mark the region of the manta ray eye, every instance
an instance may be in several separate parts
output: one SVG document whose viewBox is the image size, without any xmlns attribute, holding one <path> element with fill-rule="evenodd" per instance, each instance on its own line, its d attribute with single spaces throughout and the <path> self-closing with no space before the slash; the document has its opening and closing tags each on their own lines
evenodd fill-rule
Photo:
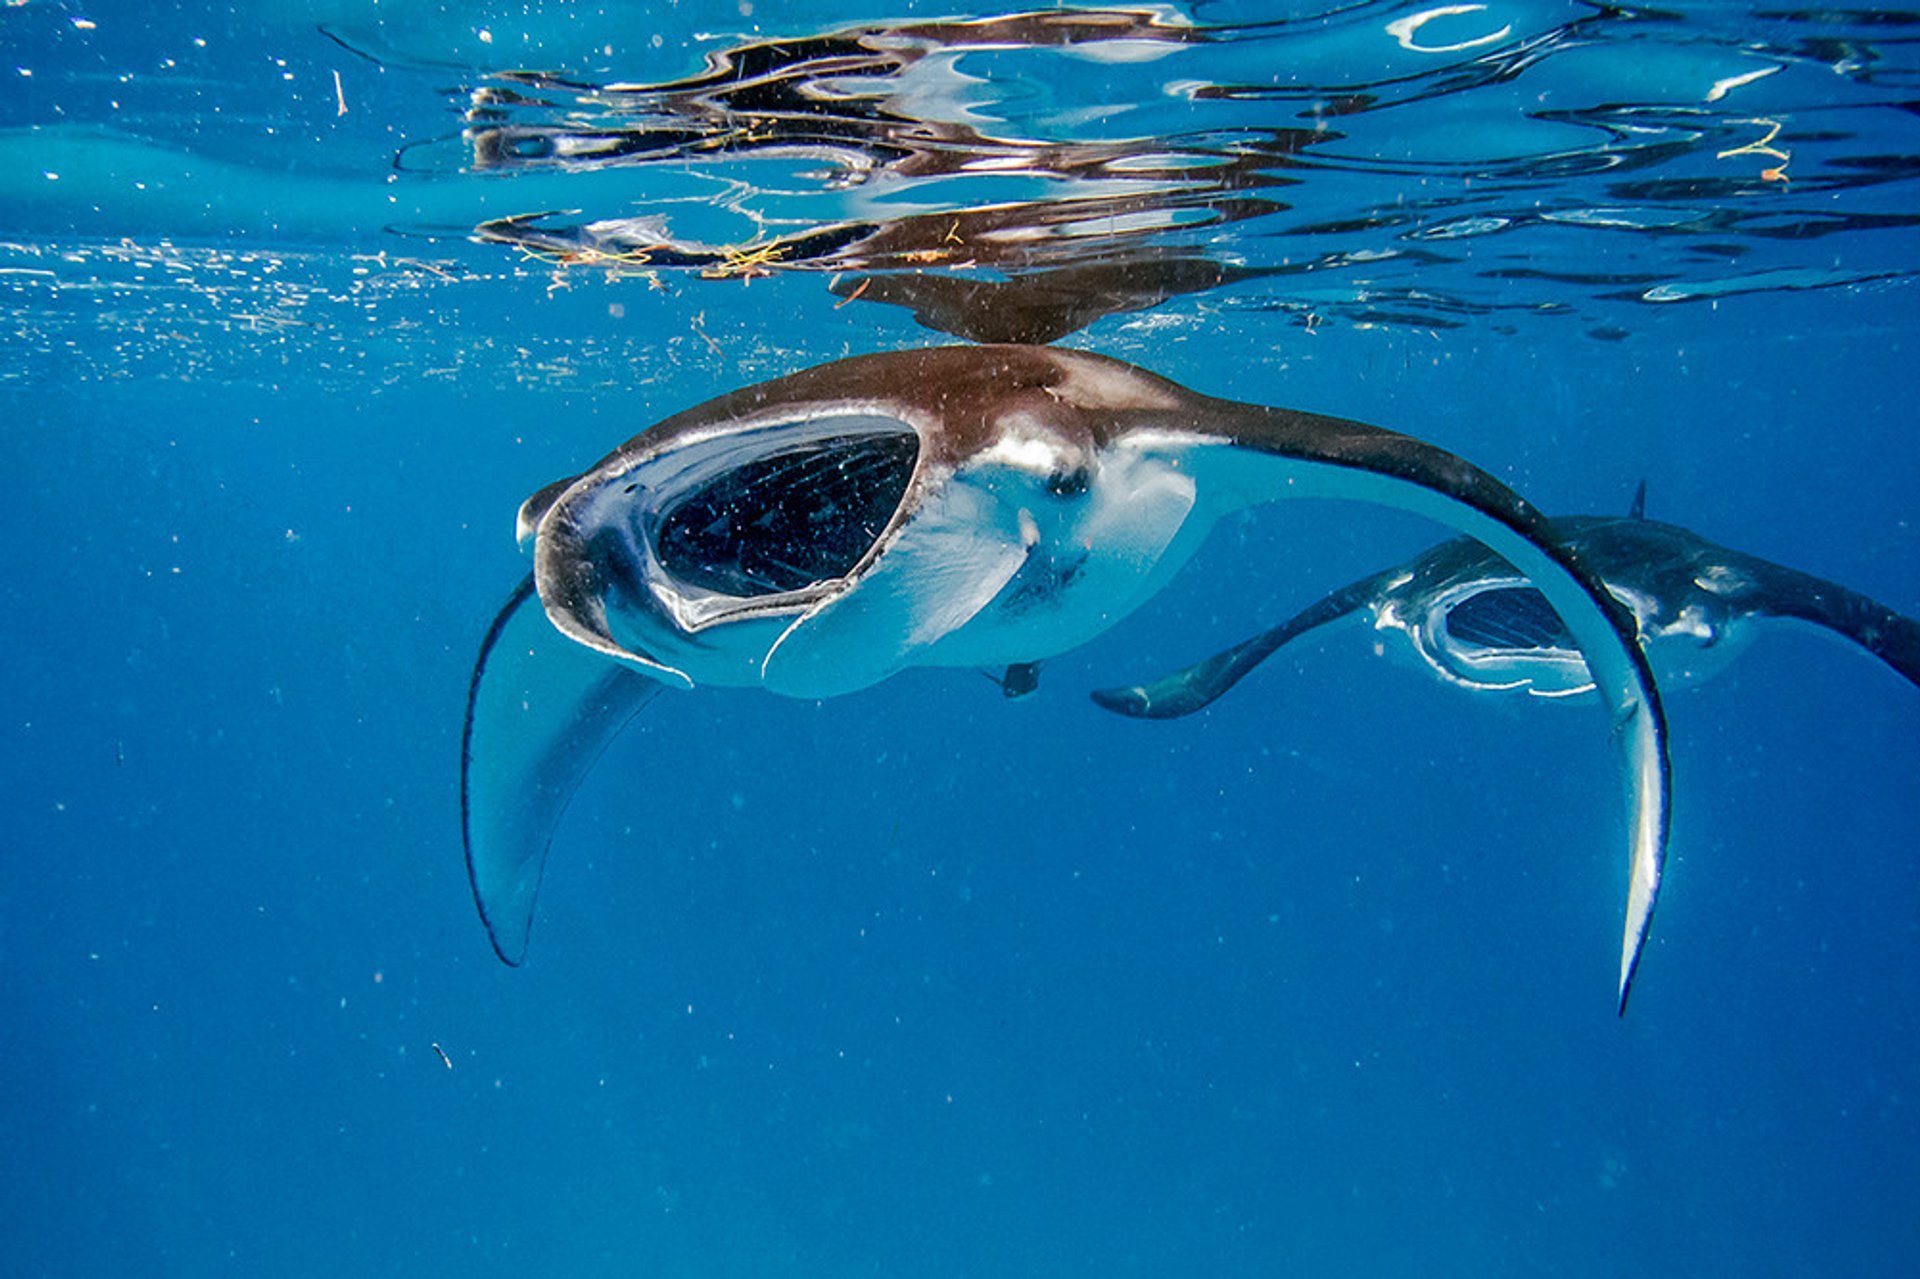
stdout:
<svg viewBox="0 0 1920 1279">
<path fill-rule="evenodd" d="M 1577 645 L 1542 593 L 1531 587 L 1512 586 L 1487 589 L 1462 597 L 1446 614 L 1447 635 L 1462 645 L 1475 648 L 1517 650 L 1575 649 Z"/>
<path fill-rule="evenodd" d="M 846 575 L 872 547 L 900 504 L 918 458 L 919 442 L 914 431 L 895 424 L 890 430 L 820 436 L 780 447 L 706 477 L 662 506 L 653 534 L 655 552 L 662 567 L 682 584 L 727 596 L 754 597 L 799 590 L 818 582 Z"/>
</svg>

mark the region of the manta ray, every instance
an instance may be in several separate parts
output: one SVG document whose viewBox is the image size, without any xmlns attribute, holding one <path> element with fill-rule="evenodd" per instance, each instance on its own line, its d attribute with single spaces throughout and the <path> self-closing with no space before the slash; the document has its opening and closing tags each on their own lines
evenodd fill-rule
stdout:
<svg viewBox="0 0 1920 1279">
<path fill-rule="evenodd" d="M 1331 623 L 1365 619 L 1450 685 L 1481 692 L 1519 691 L 1547 698 L 1581 697 L 1595 688 L 1581 649 L 1542 594 L 1505 559 L 1473 540 L 1457 539 L 1329 593 L 1285 622 L 1180 671 L 1141 685 L 1095 690 L 1090 696 L 1105 708 L 1133 717 L 1174 719 L 1209 705 L 1287 643 Z M 1641 642 L 1664 687 L 1706 679 L 1724 669 L 1768 622 L 1795 621 L 1820 627 L 1878 658 L 1909 681 L 1920 686 L 1920 623 L 1836 583 L 1718 545 L 1684 528 L 1646 518 L 1643 483 L 1626 517 L 1584 516 L 1553 520 L 1554 533 L 1632 613 Z"/>
<path fill-rule="evenodd" d="M 1294 496 L 1349 498 L 1423 514 L 1485 545 L 1523 572 L 1584 652 L 1625 768 L 1629 806 L 1629 890 L 1617 992 L 1623 1009 L 1659 888 L 1668 830 L 1670 782 L 1664 711 L 1630 611 L 1556 538 L 1546 517 L 1486 472 L 1430 443 L 1352 420 L 1212 398 L 1115 359 L 1033 345 L 934 348 L 846 358 L 726 394 L 653 424 L 586 470 L 540 489 L 520 507 L 516 531 L 533 567 L 488 628 L 472 673 L 463 742 L 462 805 L 465 849 L 474 896 L 496 954 L 509 965 L 523 961 L 547 849 L 567 803 L 609 741 L 660 690 L 737 685 L 808 700 L 855 692 L 909 667 L 1007 667 L 1023 672 L 1100 634 L 1157 594 L 1223 515 Z"/>
</svg>

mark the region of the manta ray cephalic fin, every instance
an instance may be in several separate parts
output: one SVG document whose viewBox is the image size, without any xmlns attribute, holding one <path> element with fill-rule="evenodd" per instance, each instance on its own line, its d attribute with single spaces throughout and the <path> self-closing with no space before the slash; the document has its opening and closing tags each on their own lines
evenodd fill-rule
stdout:
<svg viewBox="0 0 1920 1279">
<path fill-rule="evenodd" d="M 986 607 L 1027 561 L 1029 551 L 1017 529 L 995 530 L 987 521 L 988 504 L 980 493 L 965 485 L 955 485 L 945 506 L 912 535 L 889 546 L 855 589 L 845 589 L 827 597 L 794 621 L 773 645 L 762 663 L 763 686 L 791 697 L 828 697 L 867 687 L 904 666 L 914 652 L 963 627 Z"/>
<path fill-rule="evenodd" d="M 551 837 L 581 781 L 617 733 L 664 685 L 630 667 L 610 662 L 559 633 L 550 622 L 528 577 L 521 582 L 494 620 L 484 640 L 471 677 L 463 736 L 461 791 L 464 846 L 473 894 L 497 956 L 511 966 L 524 959 L 535 903 Z"/>
</svg>

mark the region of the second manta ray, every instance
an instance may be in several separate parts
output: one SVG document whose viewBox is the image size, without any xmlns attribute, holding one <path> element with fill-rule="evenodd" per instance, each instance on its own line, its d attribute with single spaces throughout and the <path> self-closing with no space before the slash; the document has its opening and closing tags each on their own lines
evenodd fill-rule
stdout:
<svg viewBox="0 0 1920 1279">
<path fill-rule="evenodd" d="M 1512 565 L 1477 542 L 1456 538 L 1398 566 L 1334 590 L 1287 621 L 1189 667 L 1147 684 L 1098 690 L 1091 697 L 1109 710 L 1139 718 L 1176 718 L 1208 706 L 1286 644 L 1317 628 L 1345 620 L 1365 619 L 1378 631 L 1395 635 L 1443 681 L 1474 691 L 1523 691 L 1541 697 L 1581 696 L 1595 687 L 1580 649 L 1544 598 Z M 1557 534 L 1633 613 L 1643 643 L 1663 683 L 1702 679 L 1717 673 L 1749 643 L 1757 624 L 1775 618 L 1816 625 L 1859 646 L 1920 686 L 1920 624 L 1857 592 L 1817 577 L 1720 546 L 1680 527 L 1644 518 L 1644 485 L 1627 517 L 1570 517 L 1552 521 Z"/>
<path fill-rule="evenodd" d="M 534 568 L 494 620 L 474 666 L 463 743 L 462 801 L 466 853 L 474 894 L 497 955 L 511 965 L 522 961 L 549 841 L 573 792 L 611 738 L 660 689 L 715 684 L 817 699 L 865 688 L 909 666 L 1024 667 L 1088 642 L 1155 595 L 1224 514 L 1291 496 L 1351 498 L 1420 513 L 1484 543 L 1527 576 L 1586 654 L 1629 780 L 1629 893 L 1617 991 L 1623 1008 L 1658 890 L 1670 813 L 1664 713 L 1629 611 L 1555 539 L 1544 516 L 1486 473 L 1441 449 L 1401 434 L 1347 420 L 1210 398 L 1117 360 L 1044 347 L 984 345 L 856 356 L 746 388 L 659 421 L 580 475 L 546 486 L 520 508 L 517 532 Z"/>
</svg>

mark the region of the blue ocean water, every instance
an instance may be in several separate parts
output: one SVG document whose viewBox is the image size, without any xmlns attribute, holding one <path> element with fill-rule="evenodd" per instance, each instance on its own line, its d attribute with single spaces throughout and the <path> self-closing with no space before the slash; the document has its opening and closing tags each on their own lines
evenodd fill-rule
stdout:
<svg viewBox="0 0 1920 1279">
<path fill-rule="evenodd" d="M 1165 6 L 956 14 L 925 4 L 444 5 L 365 0 L 167 8 L 26 1 L 0 9 L 0 444 L 12 565 L 0 584 L 0 790 L 8 807 L 0 900 L 0 1270 L 10 1275 L 1901 1275 L 1919 1254 L 1920 689 L 1812 628 L 1770 628 L 1718 680 L 1673 690 L 1674 855 L 1630 1010 L 1613 1015 L 1626 844 L 1606 718 L 1596 706 L 1465 694 L 1341 631 L 1299 642 L 1197 717 L 1135 723 L 1084 696 L 1191 662 L 1444 535 L 1412 515 L 1328 502 L 1283 503 L 1228 521 L 1162 596 L 1010 700 L 973 670 L 917 670 L 818 704 L 734 689 L 661 696 L 599 762 L 558 830 L 525 967 L 503 967 L 476 918 L 460 850 L 459 741 L 474 650 L 524 566 L 510 535 L 519 501 L 673 411 L 840 355 L 991 338 L 1053 341 L 1130 360 L 1203 392 L 1390 425 L 1471 457 L 1552 513 L 1621 513 L 1644 479 L 1651 515 L 1920 613 L 1920 448 L 1914 434 L 1918 14 L 1556 3 Z"/>
</svg>

